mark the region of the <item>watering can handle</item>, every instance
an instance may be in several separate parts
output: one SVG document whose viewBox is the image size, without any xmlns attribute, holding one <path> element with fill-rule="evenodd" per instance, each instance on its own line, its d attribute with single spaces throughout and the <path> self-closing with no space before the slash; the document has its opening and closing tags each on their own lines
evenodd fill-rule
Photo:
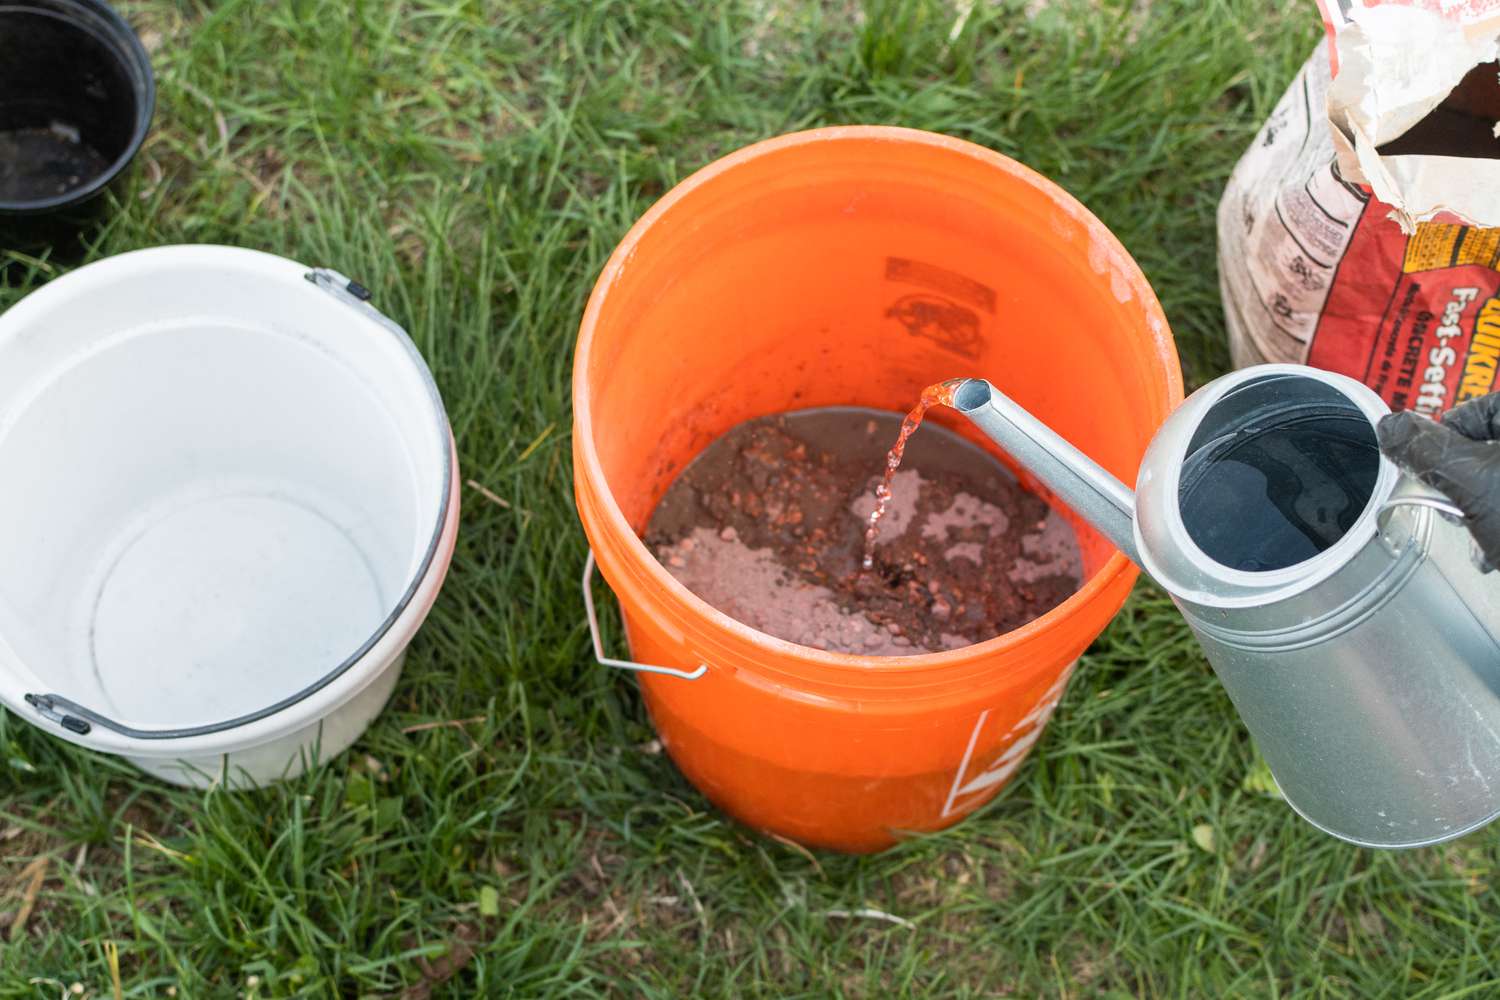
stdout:
<svg viewBox="0 0 1500 1000">
<path fill-rule="evenodd" d="M 708 671 L 707 665 L 701 663 L 695 670 L 687 671 L 668 667 L 642 664 L 637 662 L 610 658 L 604 654 L 592 590 L 592 582 L 596 567 L 595 558 L 591 549 L 585 563 L 582 580 L 582 590 L 595 658 L 601 665 L 630 671 L 660 674 L 687 680 L 696 680 Z"/>
<path fill-rule="evenodd" d="M 1393 508 L 1405 505 L 1427 507 L 1455 520 L 1462 521 L 1467 517 L 1465 513 L 1445 497 L 1429 495 L 1406 495 L 1392 498 L 1383 503 L 1377 513 L 1377 517 L 1382 517 Z"/>
<path fill-rule="evenodd" d="M 1009 454 L 1024 469 L 1046 485 L 1064 503 L 1103 534 L 1131 561 L 1140 565 L 1134 533 L 1135 496 L 1130 489 L 1061 436 L 982 379 L 967 379 L 955 386 L 952 405 Z"/>
</svg>

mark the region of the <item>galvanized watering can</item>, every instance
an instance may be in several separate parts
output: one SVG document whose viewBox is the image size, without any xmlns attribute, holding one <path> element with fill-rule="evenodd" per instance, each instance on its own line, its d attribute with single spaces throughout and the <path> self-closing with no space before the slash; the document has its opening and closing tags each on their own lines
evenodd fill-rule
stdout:
<svg viewBox="0 0 1500 1000">
<path fill-rule="evenodd" d="M 1415 847 L 1451 839 L 1486 824 L 1500 814 L 1500 575 L 1485 576 L 1474 564 L 1462 516 L 1447 500 L 1403 474 L 1378 451 L 1374 425 L 1389 409 L 1370 389 L 1350 378 L 1297 365 L 1262 365 L 1228 374 L 1196 391 L 1164 423 L 1145 452 L 1134 493 L 983 380 L 956 383 L 953 405 L 1170 593 L 1258 744 L 1289 804 L 1315 826 L 1348 842 L 1377 847 Z"/>
</svg>

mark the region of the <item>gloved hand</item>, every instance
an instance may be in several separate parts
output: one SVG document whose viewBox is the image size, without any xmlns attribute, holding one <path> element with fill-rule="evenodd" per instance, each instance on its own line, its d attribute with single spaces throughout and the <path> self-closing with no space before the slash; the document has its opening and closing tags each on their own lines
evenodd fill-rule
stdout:
<svg viewBox="0 0 1500 1000">
<path fill-rule="evenodd" d="M 1500 565 L 1500 392 L 1494 392 L 1451 409 L 1439 422 L 1406 410 L 1384 416 L 1376 427 L 1380 448 L 1393 462 L 1428 485 L 1444 493 L 1466 515 L 1465 522 L 1478 548 L 1481 568 L 1487 572 Z"/>
</svg>

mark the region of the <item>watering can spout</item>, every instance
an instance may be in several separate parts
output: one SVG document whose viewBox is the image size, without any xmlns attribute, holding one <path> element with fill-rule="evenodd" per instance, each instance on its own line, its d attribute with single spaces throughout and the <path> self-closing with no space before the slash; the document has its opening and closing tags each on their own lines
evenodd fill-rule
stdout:
<svg viewBox="0 0 1500 1000">
<path fill-rule="evenodd" d="M 966 379 L 952 386 L 952 405 L 1026 470 L 1048 487 L 1056 496 L 1108 538 L 1131 561 L 1139 564 L 1134 528 L 1135 500 L 1133 492 L 1082 452 L 982 379 Z"/>
</svg>

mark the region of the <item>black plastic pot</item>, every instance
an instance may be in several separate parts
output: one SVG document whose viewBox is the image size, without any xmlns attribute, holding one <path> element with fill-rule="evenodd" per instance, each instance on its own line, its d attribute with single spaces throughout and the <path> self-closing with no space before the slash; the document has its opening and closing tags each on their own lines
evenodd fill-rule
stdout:
<svg viewBox="0 0 1500 1000">
<path fill-rule="evenodd" d="M 104 0 L 0 0 L 0 248 L 31 250 L 75 241 L 79 233 L 96 221 L 106 200 L 99 196 L 122 176 L 144 141 L 154 111 L 155 85 L 146 51 L 129 25 Z"/>
</svg>

